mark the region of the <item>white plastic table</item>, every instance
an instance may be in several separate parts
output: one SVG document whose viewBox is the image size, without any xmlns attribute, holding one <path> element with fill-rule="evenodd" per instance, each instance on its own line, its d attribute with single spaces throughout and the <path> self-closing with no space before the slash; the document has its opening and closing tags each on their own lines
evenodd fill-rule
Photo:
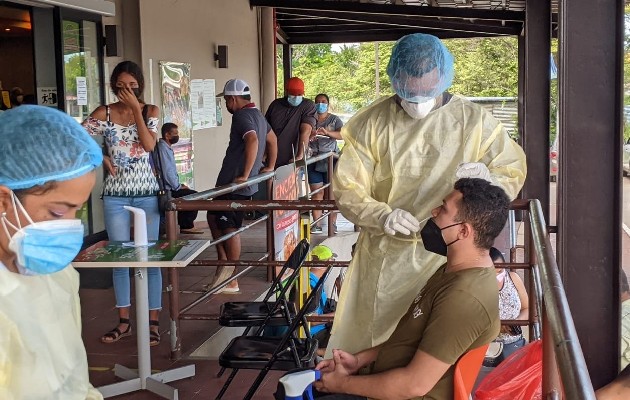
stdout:
<svg viewBox="0 0 630 400">
<path fill-rule="evenodd" d="M 134 370 L 115 363 L 114 374 L 125 381 L 96 388 L 107 398 L 140 390 L 147 390 L 167 399 L 178 400 L 178 390 L 165 383 L 194 376 L 195 372 L 195 364 L 157 373 L 151 375 L 151 362 L 149 328 L 148 284 L 147 273 L 147 268 L 185 267 L 209 245 L 210 241 L 206 240 L 178 240 L 173 242 L 165 241 L 159 241 L 152 245 L 135 247 L 121 242 L 100 242 L 81 252 L 72 264 L 76 268 L 95 268 L 130 267 L 135 269 L 135 289 L 138 359 L 138 371 Z"/>
</svg>

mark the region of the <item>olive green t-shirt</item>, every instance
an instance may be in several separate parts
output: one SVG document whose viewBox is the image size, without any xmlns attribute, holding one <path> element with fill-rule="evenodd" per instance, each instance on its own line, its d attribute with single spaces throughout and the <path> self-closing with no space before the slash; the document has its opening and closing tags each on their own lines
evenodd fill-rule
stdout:
<svg viewBox="0 0 630 400">
<path fill-rule="evenodd" d="M 494 268 L 474 268 L 451 272 L 445 272 L 445 264 L 436 271 L 414 300 L 406 314 L 402 317 L 392 335 L 383 345 L 371 370 L 372 374 L 407 366 L 419 349 L 452 366 L 426 396 L 413 399 L 434 400 L 453 400 L 453 365 L 467 351 L 489 343 L 498 336 L 500 325 L 498 302 L 498 287 Z"/>
</svg>

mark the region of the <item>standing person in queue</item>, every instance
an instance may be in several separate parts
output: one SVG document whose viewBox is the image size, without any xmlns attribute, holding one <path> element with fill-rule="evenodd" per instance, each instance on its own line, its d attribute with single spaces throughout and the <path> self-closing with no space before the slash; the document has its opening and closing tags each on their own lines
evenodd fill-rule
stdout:
<svg viewBox="0 0 630 400">
<path fill-rule="evenodd" d="M 89 382 L 87 357 L 81 334 L 81 315 L 79 297 L 79 274 L 70 264 L 83 245 L 84 227 L 76 213 L 88 199 L 96 179 L 94 170 L 102 164 L 101 149 L 73 118 L 55 109 L 41 106 L 25 105 L 0 114 L 0 233 L 0 399 L 97 400 L 104 398 Z"/>
<path fill-rule="evenodd" d="M 343 123 L 339 117 L 329 112 L 330 105 L 330 101 L 327 94 L 322 93 L 315 96 L 315 104 L 317 113 L 317 117 L 315 135 L 308 145 L 312 155 L 330 152 L 338 153 L 339 149 L 337 145 L 337 141 L 342 139 L 340 131 L 343 125 Z M 308 173 L 308 179 L 311 191 L 321 188 L 324 184 L 329 182 L 328 171 L 328 160 L 322 160 L 309 166 Z M 317 222 L 311 229 L 311 233 L 322 233 L 321 223 Z M 311 200 L 323 200 L 325 192 L 321 191 L 311 196 Z M 337 233 L 336 220 L 336 213 L 333 213 L 331 218 L 333 226 L 334 233 Z M 313 210 L 313 219 L 316 220 L 322 215 L 322 210 Z"/>
<path fill-rule="evenodd" d="M 230 139 L 219 175 L 215 186 L 221 186 L 233 183 L 242 183 L 261 172 L 271 172 L 275 164 L 277 152 L 276 136 L 263 115 L 251 100 L 251 93 L 249 85 L 245 81 L 238 79 L 230 79 L 225 85 L 223 92 L 217 95 L 224 97 L 226 108 L 232 116 L 232 123 L 230 133 Z M 233 232 L 241 228 L 245 212 L 225 210 L 206 213 L 208 224 L 214 239 Z M 218 260 L 240 260 L 241 244 L 240 235 L 236 235 L 217 245 Z M 253 185 L 215 198 L 215 200 L 251 200 L 251 196 L 257 192 L 259 186 Z M 234 266 L 218 267 L 213 283 L 221 283 L 230 277 L 235 270 Z M 234 280 L 223 288 L 223 293 L 239 293 L 238 281 Z M 267 166 L 263 166 L 263 157 L 267 154 Z"/>
<path fill-rule="evenodd" d="M 504 189 L 511 199 L 515 198 L 524 182 L 526 174 L 525 155 L 519 145 L 510 138 L 502 124 L 483 108 L 459 96 L 446 92 L 452 83 L 454 72 L 452 56 L 438 38 L 424 34 L 413 34 L 401 38 L 394 46 L 387 70 L 395 95 L 377 101 L 360 111 L 344 126 L 342 133 L 345 143 L 333 180 L 333 189 L 339 210 L 348 220 L 361 227 L 356 253 L 350 264 L 341 294 L 327 352 L 341 348 L 353 352 L 379 345 L 387 339 L 418 291 L 444 261 L 444 257 L 426 251 L 419 236 L 420 222 L 430 217 L 431 208 L 445 197 L 458 177 L 478 177 L 488 179 Z"/>
<path fill-rule="evenodd" d="M 275 167 L 286 165 L 294 161 L 294 153 L 296 161 L 304 158 L 304 151 L 308 146 L 310 135 L 315 126 L 316 119 L 315 115 L 316 111 L 314 101 L 304 98 L 304 83 L 300 78 L 292 77 L 287 82 L 285 86 L 286 93 L 285 97 L 274 100 L 269 106 L 265 115 L 266 118 L 277 137 L 278 156 L 276 160 Z"/>
<path fill-rule="evenodd" d="M 105 150 L 104 165 L 108 173 L 105 179 L 103 196 L 105 227 L 110 241 L 130 241 L 131 214 L 123 206 L 131 206 L 144 209 L 147 220 L 147 236 L 149 241 L 158 240 L 160 217 L 157 195 L 159 187 L 149 161 L 150 153 L 155 147 L 157 142 L 159 110 L 158 106 L 145 104 L 141 99 L 144 88 L 144 79 L 141 67 L 130 61 L 123 61 L 114 68 L 110 79 L 111 89 L 119 100 L 115 103 L 97 107 L 83 123 L 89 134 L 104 136 Z M 101 342 L 109 344 L 131 335 L 132 331 L 129 318 L 131 302 L 129 269 L 125 267 L 113 268 L 113 281 L 119 320 L 118 325 L 101 337 Z M 160 343 L 159 324 L 159 313 L 161 309 L 162 291 L 162 277 L 160 268 L 148 268 L 148 281 L 150 320 L 150 344 L 154 346 Z"/>
</svg>

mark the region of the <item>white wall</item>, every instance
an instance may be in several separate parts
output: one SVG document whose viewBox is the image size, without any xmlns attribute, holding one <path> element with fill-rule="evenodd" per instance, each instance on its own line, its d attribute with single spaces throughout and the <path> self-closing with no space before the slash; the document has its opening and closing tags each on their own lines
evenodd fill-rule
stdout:
<svg viewBox="0 0 630 400">
<path fill-rule="evenodd" d="M 111 72 L 118 63 L 125 60 L 133 61 L 142 66 L 140 28 L 139 7 L 138 0 L 107 0 L 116 4 L 116 15 L 112 17 L 103 17 L 103 25 L 116 25 L 118 31 L 117 38 L 118 56 L 114 57 L 105 57 L 104 60 L 105 65 L 104 72 L 105 77 L 104 86 L 106 93 L 106 102 L 108 103 L 117 101 L 109 88 L 109 80 Z"/>
<path fill-rule="evenodd" d="M 191 79 L 216 79 L 216 93 L 221 92 L 226 81 L 232 78 L 244 79 L 251 86 L 253 101 L 258 104 L 260 100 L 259 48 L 258 43 L 258 11 L 250 9 L 248 0 L 131 0 L 138 1 L 142 64 L 147 82 L 145 93 L 145 99 L 150 102 L 149 60 L 152 60 L 154 101 L 157 105 L 161 104 L 158 61 L 175 61 L 191 63 Z M 223 107 L 223 126 L 214 128 L 193 131 L 194 167 L 195 190 L 205 190 L 213 188 L 228 144 L 231 116 Z M 228 69 L 219 69 L 213 58 L 217 45 L 228 45 Z"/>
</svg>

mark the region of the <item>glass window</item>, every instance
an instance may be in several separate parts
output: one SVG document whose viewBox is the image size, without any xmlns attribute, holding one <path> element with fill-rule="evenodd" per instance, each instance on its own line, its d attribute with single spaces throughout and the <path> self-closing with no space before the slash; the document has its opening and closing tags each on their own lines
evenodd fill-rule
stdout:
<svg viewBox="0 0 630 400">
<path fill-rule="evenodd" d="M 63 20 L 63 42 L 65 105 L 66 112 L 75 118 L 78 122 L 82 122 L 90 112 L 101 104 L 101 92 L 100 69 L 97 34 L 97 26 L 96 22 L 81 20 L 82 21 Z"/>
<path fill-rule="evenodd" d="M 79 15 L 69 12 L 65 12 L 62 21 L 62 38 L 64 83 L 64 107 L 66 112 L 80 123 L 96 108 L 102 104 L 101 72 L 102 64 L 98 44 L 98 33 L 101 28 L 100 23 L 84 19 Z M 102 217 L 102 203 L 99 197 L 102 190 L 102 177 L 99 170 L 99 178 L 89 201 L 82 206 L 77 215 L 83 222 L 86 229 L 86 235 L 98 232 L 104 229 L 104 221 Z M 94 137 L 101 144 L 102 138 Z"/>
</svg>

